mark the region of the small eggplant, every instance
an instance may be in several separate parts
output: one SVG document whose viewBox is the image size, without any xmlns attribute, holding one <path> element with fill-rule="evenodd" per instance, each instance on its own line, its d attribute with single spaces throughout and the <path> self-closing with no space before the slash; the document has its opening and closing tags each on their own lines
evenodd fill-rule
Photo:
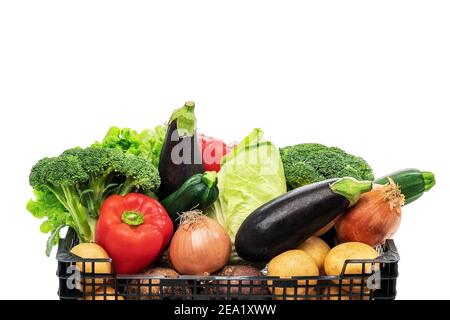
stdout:
<svg viewBox="0 0 450 320">
<path fill-rule="evenodd" d="M 164 199 L 179 189 L 183 183 L 195 174 L 202 173 L 205 171 L 202 163 L 202 154 L 196 130 L 196 120 L 194 112 L 195 106 L 195 102 L 186 102 L 184 106 L 174 111 L 168 123 L 168 128 L 161 153 L 159 165 L 159 171 L 161 182 L 158 194 L 160 199 Z"/>
</svg>

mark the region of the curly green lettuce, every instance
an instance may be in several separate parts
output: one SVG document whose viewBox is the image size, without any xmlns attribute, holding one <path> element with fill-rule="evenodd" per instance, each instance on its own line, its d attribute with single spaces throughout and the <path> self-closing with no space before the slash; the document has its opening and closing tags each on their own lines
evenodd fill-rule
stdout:
<svg viewBox="0 0 450 320">
<path fill-rule="evenodd" d="M 35 199 L 36 200 L 30 199 L 27 205 L 27 209 L 35 218 L 42 219 L 46 218 L 46 220 L 41 223 L 40 229 L 43 234 L 51 233 L 49 238 L 48 238 L 46 250 L 46 255 L 49 256 L 53 246 L 57 244 L 59 240 L 59 232 L 63 227 L 68 226 L 74 227 L 73 218 L 62 204 L 58 200 L 54 193 L 48 190 L 39 190 L 34 189 Z"/>
<path fill-rule="evenodd" d="M 127 154 L 131 154 L 142 157 L 151 161 L 154 166 L 158 168 L 160 156 L 164 141 L 167 129 L 167 127 L 160 125 L 155 128 L 154 130 L 146 129 L 140 132 L 126 128 L 121 129 L 117 127 L 111 127 L 106 134 L 102 142 L 94 144 L 96 146 L 101 146 L 101 147 L 118 149 Z"/>
</svg>

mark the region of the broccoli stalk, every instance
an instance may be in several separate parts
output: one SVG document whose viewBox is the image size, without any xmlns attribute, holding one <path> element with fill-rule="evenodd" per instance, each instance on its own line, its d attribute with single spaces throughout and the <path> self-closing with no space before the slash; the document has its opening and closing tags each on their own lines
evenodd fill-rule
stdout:
<svg viewBox="0 0 450 320">
<path fill-rule="evenodd" d="M 95 230 L 100 208 L 106 198 L 113 194 L 120 194 L 124 195 L 130 192 L 139 192 L 150 194 L 158 189 L 160 182 L 158 171 L 149 160 L 133 155 L 127 155 L 120 150 L 100 147 L 90 147 L 85 149 L 77 148 L 69 149 L 58 157 L 41 159 L 32 169 L 29 178 L 31 186 L 35 189 L 36 199 L 29 202 L 27 208 L 35 216 L 41 218 L 47 216 L 46 225 L 52 228 L 40 228 L 44 232 L 52 232 L 50 238 L 53 245 L 59 237 L 59 231 L 63 225 L 70 226 L 77 232 L 80 242 L 93 242 L 95 238 Z"/>
<path fill-rule="evenodd" d="M 65 155 L 54 158 L 45 158 L 39 161 L 32 169 L 30 176 L 30 184 L 37 190 L 46 190 L 52 192 L 56 198 L 67 211 L 71 217 L 73 222 L 73 226 L 77 232 L 81 242 L 88 242 L 93 241 L 95 233 L 95 224 L 89 216 L 87 210 L 81 203 L 80 195 L 78 191 L 80 186 L 88 177 L 81 164 L 81 161 L 76 156 L 70 155 Z"/>
<path fill-rule="evenodd" d="M 76 188 L 63 188 L 64 195 L 65 199 L 60 200 L 63 205 L 68 211 L 72 216 L 77 233 L 81 242 L 93 242 L 95 239 L 95 234 L 96 224 L 97 220 L 89 214 L 89 210 L 84 206 L 82 205 L 79 197 L 75 189 Z"/>
</svg>

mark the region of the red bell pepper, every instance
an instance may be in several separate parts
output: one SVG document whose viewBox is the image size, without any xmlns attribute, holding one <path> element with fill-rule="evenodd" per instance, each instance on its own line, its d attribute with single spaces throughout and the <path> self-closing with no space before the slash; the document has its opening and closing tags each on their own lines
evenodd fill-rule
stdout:
<svg viewBox="0 0 450 320">
<path fill-rule="evenodd" d="M 118 274 L 134 274 L 139 272 L 153 263 L 162 253 L 165 248 L 169 243 L 174 230 L 172 221 L 163 206 L 157 201 L 144 195 L 136 193 L 131 193 L 125 196 L 114 195 L 108 198 L 102 205 L 96 229 L 96 242 L 106 250 L 109 256 L 113 259 L 113 263 L 115 270 Z"/>
<path fill-rule="evenodd" d="M 201 134 L 199 134 L 199 141 L 202 151 L 202 160 L 205 171 L 212 171 L 219 172 L 221 167 L 221 158 L 233 149 L 234 145 L 229 145 L 225 144 L 222 140 L 214 138 Z"/>
</svg>

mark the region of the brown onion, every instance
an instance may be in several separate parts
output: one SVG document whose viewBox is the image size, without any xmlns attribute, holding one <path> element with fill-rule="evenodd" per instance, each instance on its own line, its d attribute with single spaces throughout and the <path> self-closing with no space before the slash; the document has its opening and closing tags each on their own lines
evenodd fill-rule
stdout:
<svg viewBox="0 0 450 320">
<path fill-rule="evenodd" d="M 385 185 L 375 185 L 371 191 L 363 194 L 358 203 L 340 218 L 336 224 L 336 229 L 339 242 L 362 242 L 373 247 L 383 244 L 387 238 L 391 238 L 398 229 L 401 221 L 401 208 L 404 203 L 404 196 L 397 185 L 389 177 L 389 183 Z"/>
<path fill-rule="evenodd" d="M 224 228 L 215 221 L 207 216 L 203 215 L 201 211 L 195 210 L 183 213 L 180 219 L 180 226 L 173 236 L 170 248 L 170 260 L 177 271 L 182 274 L 189 275 L 207 275 L 211 274 L 225 266 L 228 262 L 230 257 L 232 247 L 231 240 Z"/>
</svg>

